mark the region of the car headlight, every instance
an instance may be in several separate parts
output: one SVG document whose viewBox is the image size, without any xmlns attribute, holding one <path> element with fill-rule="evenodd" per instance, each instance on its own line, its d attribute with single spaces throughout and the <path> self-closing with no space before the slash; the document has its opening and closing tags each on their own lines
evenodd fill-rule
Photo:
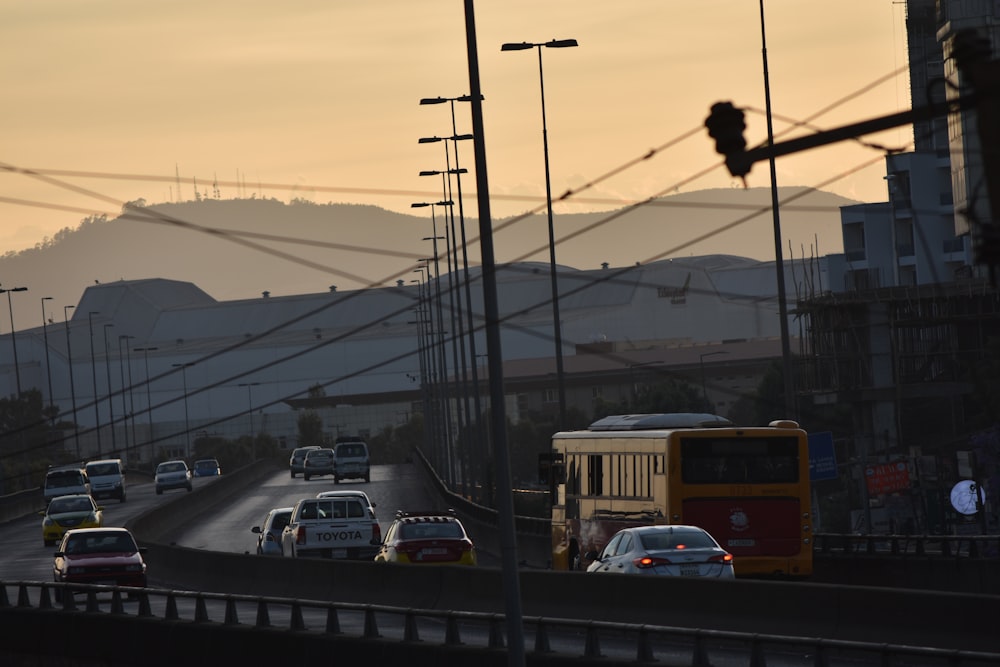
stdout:
<svg viewBox="0 0 1000 667">
<path fill-rule="evenodd" d="M 43 526 L 46 527 L 54 525 L 55 522 L 50 518 L 46 516 L 43 520 Z"/>
</svg>

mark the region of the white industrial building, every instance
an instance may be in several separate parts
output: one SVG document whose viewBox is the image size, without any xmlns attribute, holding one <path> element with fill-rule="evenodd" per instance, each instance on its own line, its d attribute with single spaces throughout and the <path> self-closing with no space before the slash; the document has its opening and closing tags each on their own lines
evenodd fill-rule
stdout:
<svg viewBox="0 0 1000 667">
<path fill-rule="evenodd" d="M 404 422 L 421 404 L 421 341 L 444 344 L 447 375 L 471 374 L 471 352 L 464 348 L 466 363 L 454 364 L 451 330 L 466 335 L 470 328 L 465 301 L 471 297 L 477 369 L 486 369 L 481 281 L 474 270 L 469 291 L 441 276 L 441 300 L 434 280 L 379 288 L 219 302 L 191 283 L 157 279 L 124 281 L 90 286 L 65 320 L 0 336 L 0 389 L 10 396 L 34 387 L 61 412 L 58 421 L 73 422 L 74 404 L 79 433 L 66 435 L 86 456 L 120 450 L 143 462 L 167 454 L 188 455 L 191 440 L 205 433 L 230 438 L 263 431 L 294 447 L 298 416 L 288 403 L 322 392 L 333 407 L 322 414 L 328 433 L 371 433 Z M 737 365 L 743 356 L 780 357 L 775 264 L 722 254 L 661 261 L 647 265 L 582 271 L 560 266 L 558 278 L 565 375 L 595 372 L 595 359 L 607 357 L 600 367 L 616 369 L 651 364 L 684 366 L 704 381 L 704 368 Z M 503 358 L 512 373 L 552 376 L 554 356 L 549 264 L 521 263 L 499 268 L 497 280 Z M 825 260 L 785 261 L 787 298 L 824 290 Z M 590 398 L 577 388 L 568 394 L 571 406 Z M 705 353 L 728 341 L 724 356 Z M 457 320 L 451 322 L 452 299 L 458 299 Z"/>
</svg>

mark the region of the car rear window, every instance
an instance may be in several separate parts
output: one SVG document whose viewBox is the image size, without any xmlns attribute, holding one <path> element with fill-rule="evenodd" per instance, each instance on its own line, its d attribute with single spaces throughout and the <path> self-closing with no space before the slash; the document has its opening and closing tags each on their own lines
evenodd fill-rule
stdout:
<svg viewBox="0 0 1000 667">
<path fill-rule="evenodd" d="M 336 450 L 336 455 L 339 457 L 364 457 L 366 454 L 366 449 L 364 445 L 356 444 L 354 445 L 339 445 Z"/>
<path fill-rule="evenodd" d="M 641 534 L 640 540 L 646 550 L 676 549 L 678 545 L 683 545 L 689 548 L 715 547 L 716 546 L 706 534 L 692 531 L 670 533 L 666 532 Z"/>
<path fill-rule="evenodd" d="M 462 538 L 464 533 L 461 528 L 457 523 L 449 521 L 450 522 L 430 523 L 407 523 L 402 525 L 400 529 L 400 534 L 403 539 Z"/>
</svg>

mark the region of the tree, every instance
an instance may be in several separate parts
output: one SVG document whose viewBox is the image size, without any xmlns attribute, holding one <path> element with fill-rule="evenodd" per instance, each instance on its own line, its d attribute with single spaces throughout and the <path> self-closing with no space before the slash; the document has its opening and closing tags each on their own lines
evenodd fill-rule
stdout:
<svg viewBox="0 0 1000 667">
<path fill-rule="evenodd" d="M 300 444 L 320 444 L 324 442 L 324 437 L 322 424 L 322 420 L 318 414 L 312 410 L 305 410 L 299 416 L 297 421 L 298 431 L 298 440 Z"/>
</svg>

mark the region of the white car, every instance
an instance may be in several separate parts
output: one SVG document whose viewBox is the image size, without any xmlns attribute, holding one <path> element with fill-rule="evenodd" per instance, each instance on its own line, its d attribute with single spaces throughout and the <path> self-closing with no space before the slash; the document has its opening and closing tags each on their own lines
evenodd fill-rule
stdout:
<svg viewBox="0 0 1000 667">
<path fill-rule="evenodd" d="M 368 509 L 369 514 L 372 519 L 376 518 L 374 509 L 375 505 L 369 498 L 364 491 L 356 490 L 335 490 L 317 493 L 316 498 L 358 497 Z"/>
<path fill-rule="evenodd" d="M 655 525 L 623 529 L 616 533 L 600 553 L 590 552 L 586 559 L 593 560 L 586 572 L 623 573 L 668 576 L 734 579 L 733 556 L 725 551 L 709 533 L 700 527 L 685 525 Z"/>
<path fill-rule="evenodd" d="M 281 536 L 283 529 L 288 523 L 294 507 L 282 507 L 269 510 L 262 524 L 251 527 L 251 532 L 255 533 L 258 537 L 256 551 L 257 555 L 282 555 Z"/>
<path fill-rule="evenodd" d="M 161 494 L 164 490 L 180 488 L 185 488 L 189 493 L 192 489 L 192 474 L 186 463 L 182 460 L 171 460 L 159 464 L 155 471 L 155 488 L 157 495 Z"/>
</svg>

